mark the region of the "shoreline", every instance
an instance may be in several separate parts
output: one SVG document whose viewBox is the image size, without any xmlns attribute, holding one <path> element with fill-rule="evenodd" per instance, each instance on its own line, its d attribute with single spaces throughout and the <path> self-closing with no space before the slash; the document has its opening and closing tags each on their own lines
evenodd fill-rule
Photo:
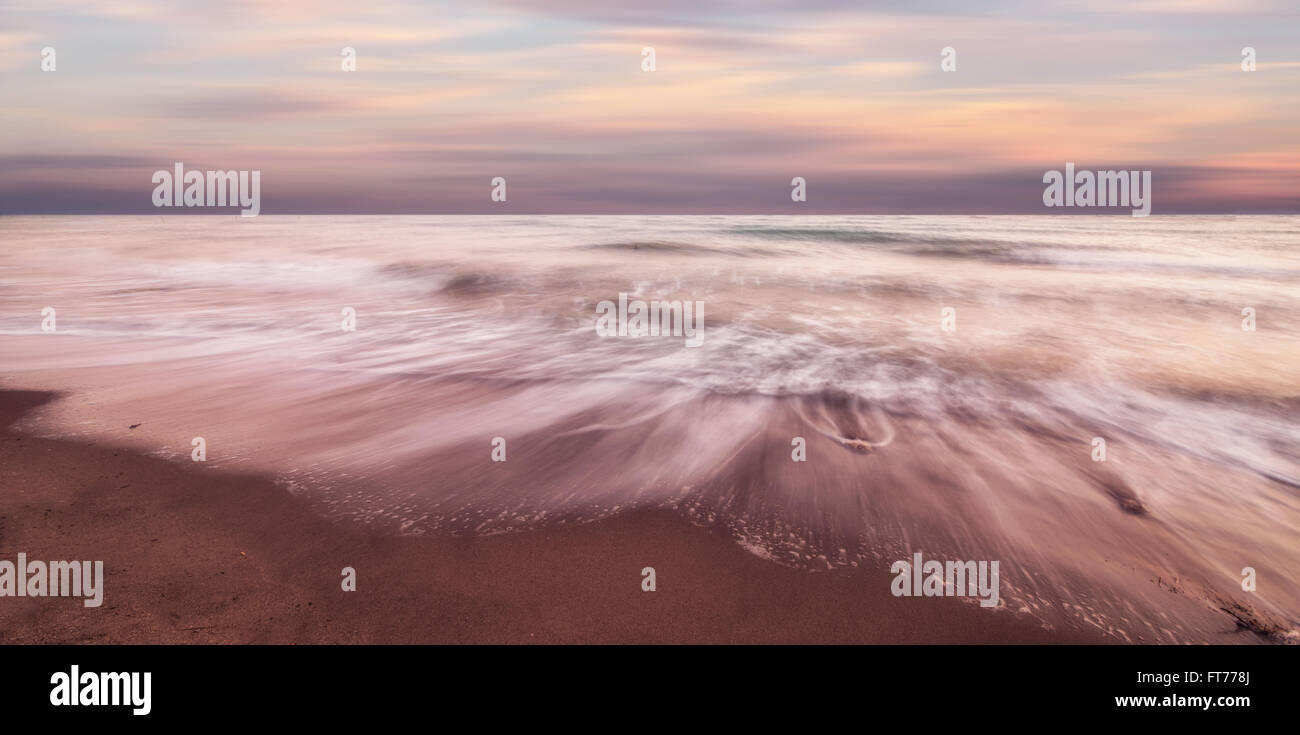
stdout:
<svg viewBox="0 0 1300 735">
<path fill-rule="evenodd" d="M 800 643 L 981 644 L 1114 643 L 1113 639 L 1079 630 L 1048 630 L 1031 617 L 948 598 L 894 598 L 887 569 L 795 570 L 755 557 L 718 531 L 694 526 L 672 511 L 642 510 L 584 524 L 489 536 L 389 536 L 352 523 L 327 520 L 266 476 L 196 468 L 104 443 L 26 436 L 11 429 L 21 416 L 56 397 L 50 392 L 3 390 L 0 401 L 0 559 L 25 552 L 29 559 L 104 560 L 104 605 L 86 609 L 79 598 L 0 598 L 0 643 L 453 643 Z M 641 568 L 655 567 L 657 591 L 641 591 Z M 341 590 L 342 568 L 356 569 L 357 592 Z"/>
</svg>

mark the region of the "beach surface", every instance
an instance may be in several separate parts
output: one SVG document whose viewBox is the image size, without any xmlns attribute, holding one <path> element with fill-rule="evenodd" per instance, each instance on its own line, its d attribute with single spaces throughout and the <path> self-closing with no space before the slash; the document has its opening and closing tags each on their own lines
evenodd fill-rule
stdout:
<svg viewBox="0 0 1300 735">
<path fill-rule="evenodd" d="M 0 400 L 0 547 L 8 559 L 21 550 L 31 559 L 104 560 L 105 598 L 100 608 L 85 608 L 79 598 L 6 598 L 0 601 L 0 643 L 1102 643 L 1101 636 L 1049 630 L 1028 616 L 993 613 L 953 598 L 893 598 L 885 570 L 853 569 L 817 572 L 781 567 L 747 553 L 728 539 L 665 511 L 638 512 L 575 527 L 487 537 L 395 536 L 322 519 L 266 476 L 209 471 L 141 454 L 110 443 L 41 439 L 10 430 L 11 422 L 55 397 L 46 393 L 2 391 Z M 357 570 L 357 591 L 341 591 L 341 569 Z M 641 590 L 643 567 L 656 568 L 656 591 Z"/>
</svg>

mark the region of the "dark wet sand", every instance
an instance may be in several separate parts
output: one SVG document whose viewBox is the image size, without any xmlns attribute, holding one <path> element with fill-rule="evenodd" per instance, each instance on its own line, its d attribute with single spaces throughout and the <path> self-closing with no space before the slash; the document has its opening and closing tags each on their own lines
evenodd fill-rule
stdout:
<svg viewBox="0 0 1300 735">
<path fill-rule="evenodd" d="M 327 522 L 266 477 L 223 473 L 143 455 L 105 444 L 35 438 L 8 430 L 13 421 L 53 396 L 47 393 L 5 391 L 0 400 L 0 559 L 104 560 L 106 594 L 101 608 L 85 608 L 78 598 L 0 598 L 0 643 L 1097 643 L 1103 638 L 1045 630 L 1030 618 L 950 599 L 893 598 L 887 569 L 794 570 L 757 558 L 716 532 L 694 526 L 670 511 L 633 512 L 585 525 L 485 537 L 385 536 L 353 524 Z M 349 566 L 357 569 L 358 591 L 342 592 L 340 571 Z M 657 570 L 657 592 L 641 591 L 641 568 Z"/>
</svg>

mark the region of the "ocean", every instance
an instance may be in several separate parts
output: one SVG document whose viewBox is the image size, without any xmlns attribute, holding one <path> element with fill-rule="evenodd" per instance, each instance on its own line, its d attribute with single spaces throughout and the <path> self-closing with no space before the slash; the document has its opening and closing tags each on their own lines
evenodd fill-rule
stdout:
<svg viewBox="0 0 1300 735">
<path fill-rule="evenodd" d="M 1120 642 L 1236 642 L 1241 629 L 1261 640 L 1296 640 L 1300 619 L 1300 419 L 1300 217 L 1268 216 L 265 216 L 26 216 L 0 217 L 0 388 L 58 390 L 64 397 L 24 420 L 25 432 L 114 443 L 187 462 L 200 436 L 212 471 L 264 471 L 327 517 L 399 534 L 530 534 L 554 525 L 593 522 L 642 507 L 669 508 L 772 562 L 818 573 L 913 558 L 1001 562 L 1001 604 L 987 614 L 1025 616 L 1047 627 L 1094 628 Z M 702 303 L 702 337 L 696 347 L 680 336 L 604 336 L 596 330 L 599 303 L 618 300 Z"/>
</svg>

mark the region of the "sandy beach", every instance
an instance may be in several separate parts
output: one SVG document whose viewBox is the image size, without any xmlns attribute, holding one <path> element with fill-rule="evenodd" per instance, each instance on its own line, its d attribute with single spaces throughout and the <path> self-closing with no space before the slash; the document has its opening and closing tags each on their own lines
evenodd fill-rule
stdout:
<svg viewBox="0 0 1300 735">
<path fill-rule="evenodd" d="M 750 555 L 730 541 L 665 511 L 644 511 L 571 528 L 485 537 L 393 537 L 322 520 L 264 476 L 205 471 L 106 444 L 34 438 L 7 428 L 15 419 L 54 397 L 46 393 L 0 391 L 0 491 L 0 547 L 8 554 L 21 549 L 34 558 L 105 560 L 105 603 L 89 610 L 77 599 L 5 599 L 0 606 L 0 642 L 13 643 L 1101 643 L 1101 637 L 1049 631 L 1030 618 L 993 613 L 951 598 L 896 599 L 889 594 L 890 576 L 883 570 L 802 571 L 779 566 Z M 342 592 L 339 571 L 349 565 L 358 571 L 358 591 Z M 657 591 L 641 591 L 641 568 L 656 567 Z"/>
</svg>

